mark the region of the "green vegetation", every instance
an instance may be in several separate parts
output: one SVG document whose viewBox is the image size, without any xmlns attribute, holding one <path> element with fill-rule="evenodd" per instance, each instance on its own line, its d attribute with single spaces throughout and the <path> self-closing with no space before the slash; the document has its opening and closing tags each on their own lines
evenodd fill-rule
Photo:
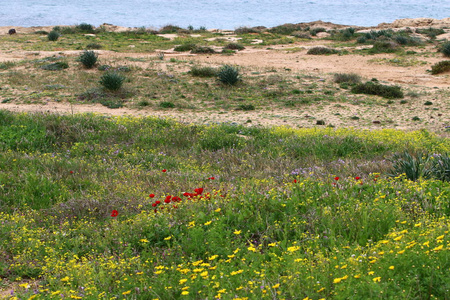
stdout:
<svg viewBox="0 0 450 300">
<path fill-rule="evenodd" d="M 371 81 L 367 82 L 358 84 L 351 89 L 351 92 L 357 94 L 363 94 L 376 95 L 380 96 L 384 98 L 392 99 L 397 98 L 403 98 L 404 96 L 399 86 L 390 86 L 384 85 Z"/>
<path fill-rule="evenodd" d="M 442 44 L 440 50 L 445 57 L 450 57 L 450 42 L 446 42 Z"/>
<path fill-rule="evenodd" d="M 446 60 L 448 61 L 442 61 L 437 63 L 433 65 L 432 64 L 431 70 L 431 74 L 435 75 L 438 74 L 450 71 L 450 61 Z"/>
<path fill-rule="evenodd" d="M 350 299 L 406 298 L 419 299 L 428 298 L 445 299 L 449 285 L 450 252 L 449 217 L 450 182 L 420 175 L 413 181 L 402 175 L 388 176 L 394 166 L 388 159 L 396 153 L 433 153 L 429 158 L 446 164 L 441 169 L 448 170 L 449 141 L 425 131 L 405 132 L 394 130 L 369 131 L 331 128 L 291 129 L 285 127 L 263 128 L 218 124 L 208 126 L 188 125 L 164 119 L 86 115 L 22 114 L 0 111 L 0 252 L 1 286 L 11 288 L 8 297 L 43 299 L 100 299 L 104 298 L 161 299 L 235 298 L 264 299 Z"/>
<path fill-rule="evenodd" d="M 331 49 L 326 47 L 313 47 L 307 51 L 307 54 L 314 55 L 324 55 L 335 54 L 339 53 L 339 51 L 335 49 Z"/>
<path fill-rule="evenodd" d="M 335 83 L 343 83 L 356 84 L 361 82 L 361 76 L 357 74 L 353 73 L 335 73 L 333 79 Z"/>
<path fill-rule="evenodd" d="M 96 64 L 97 63 L 98 55 L 93 51 L 85 51 L 79 56 L 79 60 L 85 68 L 89 69 L 93 68 Z"/>
<path fill-rule="evenodd" d="M 59 39 L 60 35 L 57 31 L 51 31 L 47 36 L 49 41 L 57 41 Z"/>
<path fill-rule="evenodd" d="M 56 71 L 65 69 L 69 68 L 69 66 L 67 62 L 58 62 L 60 61 L 48 64 L 41 65 L 43 66 L 39 67 L 44 70 Z"/>
<path fill-rule="evenodd" d="M 224 65 L 219 71 L 217 75 L 219 81 L 224 84 L 229 85 L 231 86 L 236 84 L 242 80 L 240 75 L 239 73 L 239 69 L 236 67 L 228 65 Z"/>
<path fill-rule="evenodd" d="M 206 66 L 200 67 L 202 66 L 192 66 L 189 72 L 192 76 L 201 77 L 216 77 L 218 73 L 218 70 L 215 68 Z"/>
<path fill-rule="evenodd" d="M 126 78 L 124 76 L 117 72 L 107 72 L 101 76 L 100 83 L 104 88 L 110 91 L 118 91 L 122 86 L 122 85 Z"/>
</svg>

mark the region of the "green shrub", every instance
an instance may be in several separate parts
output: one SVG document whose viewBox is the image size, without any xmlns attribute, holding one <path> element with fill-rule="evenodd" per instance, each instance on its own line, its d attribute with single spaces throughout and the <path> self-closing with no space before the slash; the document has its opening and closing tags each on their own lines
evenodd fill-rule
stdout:
<svg viewBox="0 0 450 300">
<path fill-rule="evenodd" d="M 118 91 L 122 86 L 122 85 L 126 78 L 120 74 L 116 72 L 108 72 L 101 76 L 100 83 L 105 89 L 112 91 Z"/>
<path fill-rule="evenodd" d="M 361 83 L 355 86 L 351 89 L 351 92 L 357 94 L 363 94 L 376 95 L 381 96 L 381 97 L 390 99 L 397 98 L 403 98 L 404 96 L 399 86 L 389 86 L 370 81 L 371 82 Z"/>
<path fill-rule="evenodd" d="M 326 29 L 321 27 L 317 27 L 319 28 L 314 28 L 310 30 L 310 34 L 313 36 L 315 36 L 318 34 L 316 33 L 322 32 L 326 32 Z"/>
<path fill-rule="evenodd" d="M 240 76 L 238 68 L 228 65 L 224 65 L 220 70 L 217 76 L 218 76 L 218 80 L 224 84 L 230 85 L 234 85 L 241 81 L 241 76 Z"/>
<path fill-rule="evenodd" d="M 338 73 L 334 74 L 334 82 L 337 83 L 345 83 L 356 84 L 361 82 L 361 76 L 357 74 L 353 73 Z"/>
<path fill-rule="evenodd" d="M 81 23 L 75 27 L 77 31 L 87 33 L 94 33 L 94 27 L 90 24 L 85 23 Z"/>
<path fill-rule="evenodd" d="M 159 106 L 163 108 L 174 108 L 175 106 L 176 105 L 172 102 L 168 101 L 162 101 L 164 102 L 160 102 Z"/>
<path fill-rule="evenodd" d="M 159 33 L 164 34 L 172 33 L 176 33 L 180 30 L 182 30 L 182 28 L 178 26 L 172 25 L 165 25 L 167 26 L 163 26 L 159 31 Z"/>
<path fill-rule="evenodd" d="M 8 61 L 0 63 L 0 70 L 5 70 L 10 68 L 16 65 L 16 63 L 11 61 Z"/>
<path fill-rule="evenodd" d="M 300 24 L 291 24 L 287 23 L 289 24 L 280 25 L 269 29 L 267 31 L 274 34 L 287 35 L 289 35 L 293 33 L 294 32 L 303 30 Z"/>
<path fill-rule="evenodd" d="M 246 27 L 240 27 L 236 29 L 235 30 L 235 34 L 244 34 L 255 33 L 259 33 L 262 32 L 258 29 L 253 27 L 254 28 Z"/>
<path fill-rule="evenodd" d="M 307 54 L 312 55 L 323 55 L 334 54 L 339 53 L 339 51 L 325 47 L 320 47 L 314 47 L 308 50 L 307 53 Z"/>
<path fill-rule="evenodd" d="M 369 52 L 373 54 L 378 53 L 391 53 L 397 51 L 399 45 L 396 43 L 392 41 L 386 40 L 388 41 L 376 41 L 373 46 L 369 51 Z"/>
<path fill-rule="evenodd" d="M 88 43 L 90 44 L 86 45 L 86 49 L 101 49 L 103 46 L 101 44 L 93 43 Z"/>
<path fill-rule="evenodd" d="M 245 48 L 242 44 L 236 43 L 231 43 L 227 44 L 224 48 L 225 49 L 233 50 L 237 50 L 240 51 L 245 49 Z"/>
<path fill-rule="evenodd" d="M 80 55 L 79 60 L 83 65 L 85 68 L 90 69 L 94 67 L 97 62 L 98 55 L 93 51 L 85 51 Z"/>
<path fill-rule="evenodd" d="M 415 181 L 421 178 L 427 179 L 432 178 L 444 181 L 450 181 L 450 157 L 447 153 L 443 155 L 439 154 L 419 153 L 413 155 L 408 152 L 396 153 L 391 160 L 393 164 L 391 172 L 391 176 L 397 176 L 404 173 L 408 179 Z"/>
<path fill-rule="evenodd" d="M 196 44 L 192 43 L 187 43 L 175 47 L 174 50 L 174 51 L 181 52 L 191 51 L 197 47 Z"/>
<path fill-rule="evenodd" d="M 193 66 L 189 72 L 192 76 L 201 77 L 213 77 L 217 76 L 218 72 L 219 71 L 215 68 L 211 67 L 207 67 Z"/>
<path fill-rule="evenodd" d="M 445 42 L 441 47 L 440 52 L 446 57 L 450 57 L 450 42 Z"/>
<path fill-rule="evenodd" d="M 47 36 L 49 41 L 57 41 L 59 39 L 60 35 L 57 31 L 51 31 Z"/>
<path fill-rule="evenodd" d="M 442 61 L 435 64 L 431 67 L 431 74 L 433 74 L 433 75 L 442 73 L 450 71 L 450 61 Z"/>
<path fill-rule="evenodd" d="M 421 29 L 417 28 L 415 31 L 420 34 L 424 34 L 431 39 L 435 39 L 437 35 L 444 34 L 445 32 L 445 30 L 441 28 L 430 28 L 432 27 L 425 29 Z"/>
<path fill-rule="evenodd" d="M 311 39 L 311 37 L 309 33 L 310 32 L 299 31 L 295 31 L 294 33 L 293 31 L 291 35 L 297 38 L 306 39 Z"/>
<path fill-rule="evenodd" d="M 255 106 L 251 104 L 242 104 L 238 106 L 236 110 L 240 110 L 247 111 L 255 110 Z"/>
<path fill-rule="evenodd" d="M 66 69 L 69 67 L 68 63 L 64 62 L 56 62 L 54 63 L 43 65 L 40 67 L 41 69 L 46 70 L 54 71 Z"/>
<path fill-rule="evenodd" d="M 198 47 L 193 47 L 195 48 L 191 50 L 191 53 L 198 54 L 213 54 L 217 52 L 213 49 L 213 48 L 205 46 L 196 46 Z"/>
</svg>

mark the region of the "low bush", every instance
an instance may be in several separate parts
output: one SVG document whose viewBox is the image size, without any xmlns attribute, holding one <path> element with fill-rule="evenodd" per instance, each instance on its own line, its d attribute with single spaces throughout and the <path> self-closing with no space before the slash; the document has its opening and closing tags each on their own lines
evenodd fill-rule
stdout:
<svg viewBox="0 0 450 300">
<path fill-rule="evenodd" d="M 220 70 L 217 76 L 218 76 L 218 80 L 222 83 L 228 85 L 234 85 L 241 81 L 241 76 L 240 76 L 238 68 L 228 65 L 224 65 Z"/>
<path fill-rule="evenodd" d="M 314 28 L 310 30 L 310 34 L 313 36 L 316 36 L 318 32 L 319 33 L 322 32 L 326 32 L 326 29 L 321 27 L 316 27 L 318 28 Z"/>
<path fill-rule="evenodd" d="M 401 98 L 405 97 L 399 86 L 389 86 L 370 81 L 371 82 L 362 83 L 358 84 L 351 89 L 351 92 L 357 94 L 362 94 L 377 95 L 388 99 Z"/>
<path fill-rule="evenodd" d="M 97 50 L 102 48 L 103 46 L 100 44 L 94 43 L 90 43 L 86 45 L 86 49 L 97 49 Z"/>
<path fill-rule="evenodd" d="M 399 46 L 397 43 L 389 40 L 385 40 L 381 41 L 376 41 L 373 46 L 369 51 L 369 53 L 373 54 L 380 53 L 391 53 L 397 51 Z"/>
<path fill-rule="evenodd" d="M 335 83 L 345 83 L 356 84 L 361 82 L 361 76 L 357 74 L 353 73 L 337 73 L 335 74 L 334 75 L 334 79 L 333 79 Z"/>
<path fill-rule="evenodd" d="M 47 37 L 49 41 L 57 41 L 59 39 L 60 35 L 60 33 L 57 33 L 59 32 L 53 30 L 53 31 L 50 32 L 47 36 Z"/>
<path fill-rule="evenodd" d="M 172 25 L 165 25 L 167 26 L 163 26 L 159 31 L 159 33 L 164 34 L 172 33 L 176 33 L 180 30 L 182 30 L 184 29 L 178 26 Z"/>
<path fill-rule="evenodd" d="M 98 55 L 93 51 L 85 51 L 79 56 L 79 60 L 85 68 L 90 69 L 94 67 L 97 62 Z"/>
<path fill-rule="evenodd" d="M 280 25 L 269 29 L 267 31 L 271 33 L 283 35 L 289 35 L 293 33 L 294 32 L 303 30 L 300 24 L 291 24 L 287 23 L 289 24 Z"/>
<path fill-rule="evenodd" d="M 236 29 L 235 30 L 235 34 L 244 34 L 255 33 L 259 33 L 262 32 L 258 29 L 253 27 L 240 27 Z"/>
<path fill-rule="evenodd" d="M 300 31 L 296 31 L 291 34 L 291 35 L 297 38 L 306 39 L 311 39 L 311 37 L 309 33 L 309 32 Z"/>
<path fill-rule="evenodd" d="M 441 28 L 435 28 L 429 27 L 431 28 L 421 29 L 417 28 L 415 31 L 416 33 L 423 34 L 430 38 L 431 39 L 435 39 L 437 35 L 444 34 L 445 32 L 445 30 Z"/>
<path fill-rule="evenodd" d="M 194 66 L 193 66 L 189 72 L 192 76 L 201 77 L 213 77 L 217 76 L 218 72 L 219 71 L 215 68 L 211 67 L 204 66 L 206 67 Z"/>
<path fill-rule="evenodd" d="M 106 89 L 110 91 L 118 91 L 122 86 L 122 85 L 126 78 L 122 75 L 116 72 L 108 72 L 103 75 L 102 76 L 100 80 L 100 84 Z"/>
<path fill-rule="evenodd" d="M 339 53 L 339 51 L 325 47 L 320 47 L 314 47 L 308 50 L 307 53 L 307 54 L 312 55 L 322 55 L 335 54 Z"/>
<path fill-rule="evenodd" d="M 197 47 L 196 44 L 192 43 L 186 43 L 175 47 L 174 50 L 175 51 L 180 52 L 184 52 L 191 51 Z"/>
<path fill-rule="evenodd" d="M 175 108 L 175 104 L 173 102 L 167 101 L 162 101 L 164 102 L 160 102 L 159 106 L 162 108 Z"/>
<path fill-rule="evenodd" d="M 444 43 L 443 43 L 440 49 L 440 52 L 446 57 L 450 57 L 450 42 L 446 42 Z"/>
<path fill-rule="evenodd" d="M 224 48 L 225 49 L 233 50 L 237 50 L 240 51 L 245 49 L 245 48 L 242 44 L 236 43 L 231 43 L 227 44 Z"/>
<path fill-rule="evenodd" d="M 431 74 L 433 74 L 433 75 L 442 73 L 450 71 L 450 61 L 446 60 L 448 61 L 442 61 L 435 64 L 431 67 Z"/>
<path fill-rule="evenodd" d="M 90 24 L 85 23 L 81 23 L 81 24 L 75 26 L 75 29 L 80 32 L 87 33 L 93 33 L 95 32 L 94 27 Z"/>
<path fill-rule="evenodd" d="M 48 70 L 53 71 L 61 70 L 69 68 L 69 67 L 68 63 L 64 62 L 54 62 L 56 63 L 46 64 L 41 66 L 40 68 L 44 70 Z"/>
<path fill-rule="evenodd" d="M 205 46 L 198 46 L 191 50 L 191 53 L 196 54 L 213 54 L 217 52 L 213 49 L 213 48 Z"/>
</svg>

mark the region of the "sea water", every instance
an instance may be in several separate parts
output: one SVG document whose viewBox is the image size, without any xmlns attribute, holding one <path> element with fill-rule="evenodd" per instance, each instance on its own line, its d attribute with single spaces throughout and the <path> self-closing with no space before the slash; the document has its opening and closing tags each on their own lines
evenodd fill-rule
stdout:
<svg viewBox="0 0 450 300">
<path fill-rule="evenodd" d="M 184 28 L 190 25 L 196 28 L 202 26 L 207 28 L 232 29 L 242 26 L 261 26 L 271 27 L 287 23 L 296 23 L 320 20 L 339 24 L 363 26 L 375 26 L 383 22 L 391 22 L 396 19 L 425 17 L 439 19 L 450 17 L 450 0 L 307 0 L 303 1 L 299 0 L 0 0 L 0 26 L 30 26 L 71 25 L 86 23 L 97 26 L 106 23 L 122 26 L 133 27 L 148 27 L 156 29 L 169 24 L 176 25 Z"/>
</svg>

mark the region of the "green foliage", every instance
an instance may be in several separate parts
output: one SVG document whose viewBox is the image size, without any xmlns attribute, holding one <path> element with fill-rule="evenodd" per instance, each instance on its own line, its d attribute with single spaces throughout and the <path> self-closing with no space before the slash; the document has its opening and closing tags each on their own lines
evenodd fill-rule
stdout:
<svg viewBox="0 0 450 300">
<path fill-rule="evenodd" d="M 240 104 L 236 110 L 240 110 L 247 111 L 255 110 L 255 106 L 251 104 Z"/>
<path fill-rule="evenodd" d="M 369 53 L 373 54 L 380 53 L 392 53 L 398 50 L 398 44 L 392 41 L 386 40 L 379 40 L 375 42 L 373 46 L 369 51 Z"/>
<path fill-rule="evenodd" d="M 7 61 L 5 62 L 1 62 L 0 65 L 0 70 L 5 70 L 13 67 L 17 64 L 16 63 L 11 61 Z"/>
<path fill-rule="evenodd" d="M 446 42 L 442 44 L 440 48 L 440 52 L 446 57 L 450 57 L 450 42 Z"/>
<path fill-rule="evenodd" d="M 274 34 L 286 35 L 290 35 L 294 32 L 303 30 L 301 25 L 299 24 L 283 24 L 285 25 L 281 25 L 268 29 L 267 31 Z"/>
<path fill-rule="evenodd" d="M 160 28 L 159 33 L 164 34 L 176 33 L 183 29 L 182 28 L 178 26 L 172 25 L 168 24 L 170 25 L 162 26 L 164 27 Z"/>
<path fill-rule="evenodd" d="M 326 47 L 318 46 L 319 47 L 314 47 L 308 50 L 307 53 L 307 54 L 312 55 L 323 55 L 336 54 L 340 52 L 337 50 Z"/>
<path fill-rule="evenodd" d="M 90 24 L 85 23 L 81 23 L 81 24 L 75 26 L 76 30 L 83 33 L 93 33 L 95 32 L 94 27 Z"/>
<path fill-rule="evenodd" d="M 167 101 L 162 101 L 164 102 L 160 102 L 159 106 L 163 108 L 175 108 L 175 104 L 173 102 Z"/>
<path fill-rule="evenodd" d="M 310 34 L 313 36 L 316 36 L 318 32 L 319 33 L 322 32 L 326 32 L 326 29 L 321 27 L 316 27 L 318 28 L 314 28 L 310 30 Z"/>
<path fill-rule="evenodd" d="M 448 154 L 437 154 L 431 155 L 428 153 L 417 153 L 413 155 L 408 152 L 402 152 L 394 155 L 392 159 L 393 167 L 392 165 L 391 176 L 397 176 L 403 174 L 410 180 L 416 181 L 422 178 L 427 179 L 433 178 L 435 179 L 450 182 L 450 158 Z"/>
<path fill-rule="evenodd" d="M 384 98 L 392 99 L 397 98 L 403 98 L 404 95 L 399 86 L 389 86 L 380 84 L 376 82 L 369 81 L 365 83 L 361 83 L 355 86 L 351 90 L 351 92 L 357 94 L 363 94 L 376 95 L 380 96 Z"/>
<path fill-rule="evenodd" d="M 56 63 L 46 64 L 42 65 L 40 68 L 44 70 L 56 71 L 65 69 L 69 68 L 69 66 L 67 62 L 54 62 Z"/>
<path fill-rule="evenodd" d="M 47 36 L 48 40 L 51 41 L 57 41 L 59 39 L 60 35 L 61 34 L 54 30 L 50 32 Z"/>
<path fill-rule="evenodd" d="M 112 91 L 117 91 L 121 88 L 124 81 L 125 81 L 126 77 L 122 75 L 117 72 L 107 72 L 101 76 L 100 83 L 105 89 Z"/>
<path fill-rule="evenodd" d="M 96 65 L 98 56 L 94 51 L 84 51 L 79 57 L 79 61 L 82 63 L 85 68 L 90 69 L 94 67 Z"/>
<path fill-rule="evenodd" d="M 432 64 L 431 70 L 431 74 L 435 75 L 438 74 L 450 71 L 450 61 L 448 60 L 446 61 L 441 61 L 433 65 Z"/>
<path fill-rule="evenodd" d="M 237 50 L 240 51 L 245 49 L 245 48 L 242 44 L 236 43 L 231 43 L 227 44 L 224 48 L 225 49 L 233 50 Z"/>
<path fill-rule="evenodd" d="M 241 35 L 242 34 L 259 33 L 262 31 L 254 27 L 240 27 L 234 30 L 235 34 Z"/>
<path fill-rule="evenodd" d="M 229 65 L 224 65 L 219 71 L 217 75 L 219 81 L 224 84 L 229 85 L 234 85 L 241 81 L 241 77 L 239 73 L 239 69 L 236 67 Z"/>
<path fill-rule="evenodd" d="M 174 50 L 175 51 L 180 52 L 184 52 L 193 50 L 197 47 L 196 44 L 192 43 L 186 43 L 175 47 Z"/>
<path fill-rule="evenodd" d="M 215 68 L 206 66 L 202 67 L 193 65 L 195 66 L 192 66 L 189 72 L 192 76 L 201 77 L 213 77 L 217 76 L 218 72 L 219 71 Z"/>
<path fill-rule="evenodd" d="M 195 46 L 191 51 L 191 53 L 198 54 L 213 54 L 217 52 L 213 49 L 213 48 L 205 46 Z"/>
<path fill-rule="evenodd" d="M 86 45 L 86 49 L 101 49 L 104 47 L 100 44 L 96 43 L 90 43 Z"/>
<path fill-rule="evenodd" d="M 361 82 L 361 76 L 357 74 L 353 73 L 335 73 L 333 79 L 335 83 L 343 83 L 356 84 Z"/>
<path fill-rule="evenodd" d="M 434 28 L 430 27 L 430 28 L 423 29 L 419 28 L 416 29 L 415 32 L 420 34 L 424 34 L 430 38 L 431 39 L 435 39 L 437 35 L 444 34 L 445 32 L 445 30 L 441 28 Z"/>
</svg>

